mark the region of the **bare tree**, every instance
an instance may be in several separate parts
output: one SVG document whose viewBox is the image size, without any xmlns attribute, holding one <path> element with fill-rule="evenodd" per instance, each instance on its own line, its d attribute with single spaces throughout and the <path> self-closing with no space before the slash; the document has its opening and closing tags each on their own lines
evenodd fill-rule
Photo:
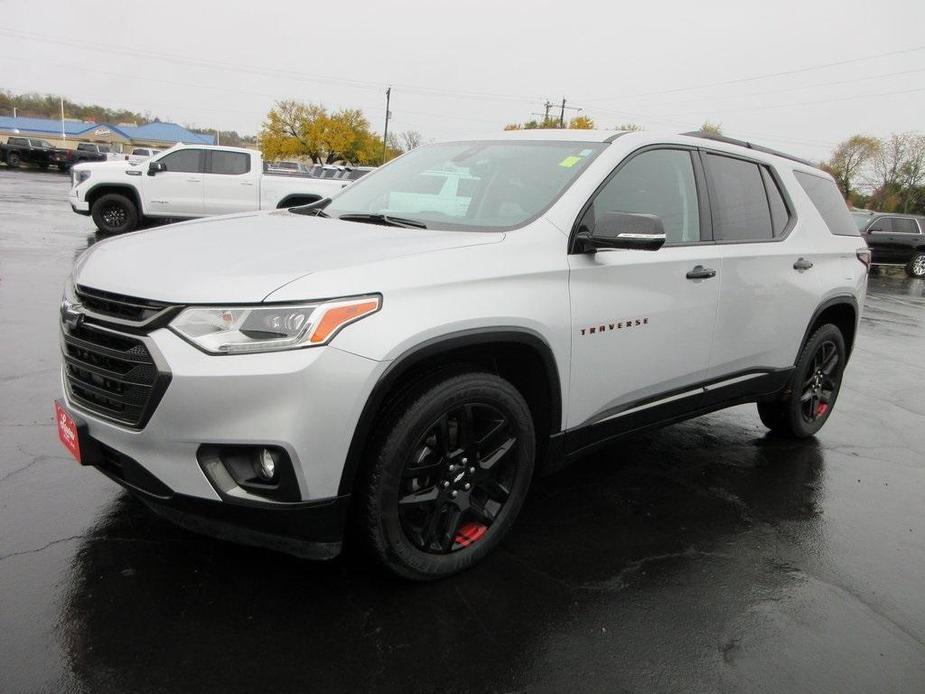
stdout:
<svg viewBox="0 0 925 694">
<path fill-rule="evenodd" d="M 404 151 L 409 151 L 423 144 L 423 137 L 419 131 L 413 130 L 408 130 L 401 133 L 400 136 L 401 141 Z"/>
<path fill-rule="evenodd" d="M 866 165 L 879 156 L 883 145 L 878 138 L 862 135 L 854 135 L 837 146 L 828 161 L 824 163 L 824 168 L 830 172 L 836 180 L 843 193 L 848 198 L 851 194 L 854 181 Z"/>
<path fill-rule="evenodd" d="M 878 208 L 885 211 L 906 211 L 914 204 L 918 193 L 917 189 L 925 180 L 925 136 L 909 132 L 892 135 L 882 143 L 882 147 L 872 161 L 871 169 L 870 184 L 874 191 L 873 197 Z"/>
</svg>

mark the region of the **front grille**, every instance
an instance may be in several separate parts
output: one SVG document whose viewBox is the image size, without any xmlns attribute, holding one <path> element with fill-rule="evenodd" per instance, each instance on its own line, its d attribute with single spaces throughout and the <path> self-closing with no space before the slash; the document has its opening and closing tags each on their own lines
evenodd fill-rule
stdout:
<svg viewBox="0 0 925 694">
<path fill-rule="evenodd" d="M 166 387 L 170 375 L 161 371 L 145 343 L 140 339 L 83 322 L 74 327 L 63 324 L 63 351 L 66 381 L 69 395 L 74 403 L 90 411 L 132 427 L 143 427 Z"/>
<path fill-rule="evenodd" d="M 90 312 L 113 318 L 139 323 L 144 323 L 170 307 L 171 305 L 78 286 L 76 292 L 78 299 Z"/>
</svg>

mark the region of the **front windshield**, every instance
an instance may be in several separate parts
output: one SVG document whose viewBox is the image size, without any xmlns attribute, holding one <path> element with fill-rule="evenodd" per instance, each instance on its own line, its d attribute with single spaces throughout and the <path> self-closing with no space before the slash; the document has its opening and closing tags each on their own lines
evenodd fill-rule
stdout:
<svg viewBox="0 0 925 694">
<path fill-rule="evenodd" d="M 872 217 L 872 215 L 864 213 L 852 213 L 852 216 L 859 231 L 863 231 Z"/>
<path fill-rule="evenodd" d="M 386 215 L 421 222 L 429 228 L 471 230 L 501 230 L 519 227 L 537 218 L 548 209 L 606 145 L 599 142 L 537 141 L 473 141 L 430 145 L 413 150 L 385 167 L 360 179 L 334 198 L 324 210 L 329 216 L 358 215 Z"/>
</svg>

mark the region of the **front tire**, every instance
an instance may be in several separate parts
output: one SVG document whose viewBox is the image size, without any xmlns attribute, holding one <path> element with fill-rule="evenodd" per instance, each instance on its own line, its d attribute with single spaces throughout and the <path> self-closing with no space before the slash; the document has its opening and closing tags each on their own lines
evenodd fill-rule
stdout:
<svg viewBox="0 0 925 694">
<path fill-rule="evenodd" d="M 534 428 L 529 408 L 517 389 L 499 376 L 479 371 L 436 374 L 405 393 L 387 415 L 375 436 L 358 518 L 362 537 L 375 558 L 394 574 L 414 580 L 433 580 L 466 570 L 489 553 L 506 535 L 520 510 L 533 476 L 535 449 Z"/>
<path fill-rule="evenodd" d="M 776 434 L 792 438 L 807 438 L 814 435 L 825 423 L 833 410 L 840 388 L 847 357 L 844 338 L 840 330 L 833 324 L 825 324 L 816 330 L 807 342 L 800 354 L 784 398 L 770 402 L 758 402 L 758 411 L 762 422 Z"/>
<path fill-rule="evenodd" d="M 905 269 L 908 276 L 915 278 L 925 278 L 925 253 L 921 252 L 916 252 L 910 260 Z"/>
<path fill-rule="evenodd" d="M 115 193 L 111 193 L 102 196 L 93 203 L 91 210 L 92 218 L 99 231 L 105 234 L 120 234 L 134 230 L 138 224 L 138 213 L 134 203 L 130 199 L 123 195 Z"/>
</svg>

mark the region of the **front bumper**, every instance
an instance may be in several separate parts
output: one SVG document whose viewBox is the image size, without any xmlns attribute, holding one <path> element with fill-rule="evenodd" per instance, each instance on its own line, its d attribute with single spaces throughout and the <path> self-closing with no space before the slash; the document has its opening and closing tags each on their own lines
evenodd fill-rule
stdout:
<svg viewBox="0 0 925 694">
<path fill-rule="evenodd" d="M 72 187 L 69 194 L 69 201 L 73 211 L 76 213 L 81 214 L 86 216 L 90 214 L 90 207 L 88 202 L 80 194 L 79 187 Z"/>
<path fill-rule="evenodd" d="M 70 397 L 62 370 L 62 387 L 65 407 L 85 422 L 87 435 L 104 450 L 126 461 L 120 466 L 97 461 L 90 463 L 137 495 L 159 513 L 194 530 L 245 543 L 268 546 L 302 556 L 332 556 L 338 552 L 348 497 L 338 496 L 346 455 L 367 396 L 386 365 L 330 346 L 264 354 L 213 356 L 201 352 L 164 327 L 141 338 L 163 360 L 170 372 L 170 383 L 144 426 L 137 430 L 88 410 Z M 292 462 L 301 498 L 298 502 L 275 502 L 240 490 L 236 500 L 221 496 L 198 462 L 197 453 L 203 445 L 275 446 L 284 449 Z"/>
</svg>

